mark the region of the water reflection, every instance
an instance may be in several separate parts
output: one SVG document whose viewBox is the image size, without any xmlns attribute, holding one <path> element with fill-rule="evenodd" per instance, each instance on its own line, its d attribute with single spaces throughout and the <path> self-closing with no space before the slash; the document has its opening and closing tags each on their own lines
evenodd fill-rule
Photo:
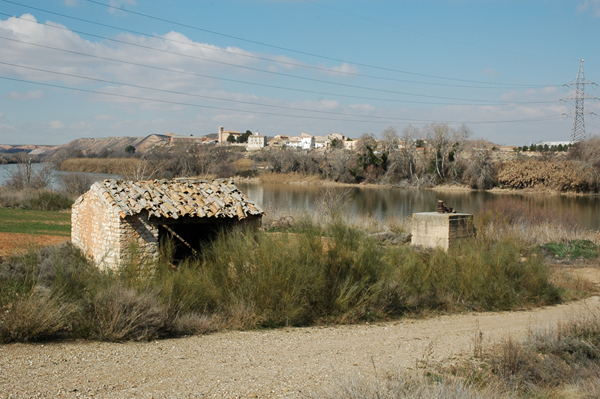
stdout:
<svg viewBox="0 0 600 399">
<path fill-rule="evenodd" d="M 599 196 L 580 196 L 500 194 L 481 192 L 437 192 L 429 190 L 413 190 L 393 188 L 356 188 L 332 187 L 328 189 L 339 195 L 343 194 L 346 190 L 350 190 L 350 201 L 344 210 L 352 214 L 382 218 L 390 216 L 409 216 L 416 212 L 434 211 L 437 206 L 437 200 L 441 199 L 449 206 L 461 212 L 476 214 L 489 200 L 501 201 L 512 199 L 523 202 L 527 205 L 561 216 L 573 215 L 579 225 L 597 230 L 600 226 L 600 214 L 598 207 L 600 200 Z M 319 200 L 323 193 L 323 187 L 312 185 L 239 183 L 238 187 L 261 206 L 283 209 L 300 209 L 315 210 Z"/>
</svg>

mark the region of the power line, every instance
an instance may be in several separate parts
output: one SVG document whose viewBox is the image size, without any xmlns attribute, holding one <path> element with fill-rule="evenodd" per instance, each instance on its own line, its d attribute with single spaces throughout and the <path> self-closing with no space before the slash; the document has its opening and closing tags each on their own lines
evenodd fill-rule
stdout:
<svg viewBox="0 0 600 399">
<path fill-rule="evenodd" d="M 272 71 L 229 63 L 181 53 L 129 42 L 123 40 L 108 38 L 102 36 L 58 26 L 50 25 L 26 19 L 21 20 L 37 24 L 56 29 L 64 30 L 123 44 L 164 53 L 213 63 L 223 65 L 269 74 L 297 79 L 305 81 L 309 81 L 328 84 L 337 86 L 371 91 L 399 95 L 413 96 L 417 97 L 449 100 L 467 102 L 473 102 L 493 104 L 507 104 L 507 102 L 490 100 L 465 99 L 461 98 L 428 95 L 373 88 L 369 87 L 328 81 L 320 79 L 311 78 Z M 8 15 L 1 12 L 0 15 Z M 514 104 L 514 101 L 509 104 Z"/>
<path fill-rule="evenodd" d="M 368 123 L 388 124 L 392 121 L 399 121 L 417 124 L 426 124 L 438 122 L 441 123 L 466 123 L 472 125 L 485 124 L 519 123 L 561 119 L 561 116 L 556 116 L 535 118 L 531 118 L 516 120 L 485 121 L 446 121 L 418 120 L 402 118 L 389 118 L 385 121 L 380 122 L 374 121 L 367 121 L 358 119 L 338 118 L 330 118 L 314 116 L 284 114 L 258 111 L 235 109 L 203 105 L 176 101 L 164 100 L 112 93 L 108 93 L 96 90 L 85 89 L 46 83 L 32 81 L 4 76 L 0 76 L 0 79 L 62 89 L 122 98 L 168 104 L 201 108 L 222 110 L 274 116 L 338 121 Z"/>
<path fill-rule="evenodd" d="M 376 69 L 386 71 L 439 79 L 472 83 L 476 83 L 491 84 L 486 82 L 438 76 L 382 67 L 368 64 L 345 60 L 317 54 L 301 51 L 257 41 L 205 29 L 171 20 L 166 19 L 112 5 L 103 3 L 95 0 L 85 0 L 89 2 L 117 10 L 155 20 L 187 28 L 237 40 L 268 47 L 323 59 Z M 516 87 L 519 85 L 514 85 L 498 83 L 492 83 L 499 85 Z M 7 2 L 11 2 L 8 0 L 1 0 Z"/>
<path fill-rule="evenodd" d="M 456 105 L 456 103 L 430 102 L 410 100 L 386 99 L 382 98 L 368 97 L 316 91 L 258 83 L 220 77 L 175 69 L 166 68 L 107 57 L 99 56 L 91 54 L 44 45 L 0 36 L 0 40 L 10 41 L 47 49 L 98 59 L 130 65 L 187 75 L 219 80 L 230 82 L 284 90 L 295 91 L 323 95 L 369 100 L 392 102 L 418 104 L 443 105 Z M 555 103 L 555 101 L 519 102 L 497 102 L 493 101 L 493 105 L 526 104 L 536 104 Z M 483 105 L 491 103 L 480 100 L 479 104 L 472 104 L 464 103 L 459 105 Z"/>
<path fill-rule="evenodd" d="M 211 50 L 212 51 L 230 54 L 241 57 L 273 62 L 279 64 L 314 70 L 328 73 L 332 73 L 332 70 L 327 68 L 297 63 L 252 55 L 214 47 L 193 42 L 189 42 L 168 38 L 158 36 L 130 29 L 89 20 L 37 7 L 30 6 L 8 0 L 2 0 L 2 1 L 31 9 L 66 18 L 94 25 L 122 31 L 147 37 L 157 38 L 164 41 Z M 450 87 L 482 89 L 505 89 L 510 87 L 519 88 L 531 88 L 553 86 L 557 85 L 512 85 L 489 82 L 485 84 L 497 85 L 493 87 L 489 86 L 481 86 L 450 84 L 428 82 L 416 81 L 378 76 L 352 72 L 342 71 L 335 71 L 336 74 L 344 75 L 354 77 L 361 77 L 379 80 L 416 84 Z"/>
</svg>

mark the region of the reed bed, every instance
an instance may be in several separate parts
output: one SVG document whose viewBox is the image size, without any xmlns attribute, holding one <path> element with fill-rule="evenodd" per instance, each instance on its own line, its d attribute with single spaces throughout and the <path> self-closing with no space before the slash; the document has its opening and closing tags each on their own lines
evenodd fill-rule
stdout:
<svg viewBox="0 0 600 399">
<path fill-rule="evenodd" d="M 139 162 L 145 162 L 137 158 L 71 158 L 64 161 L 60 166 L 60 170 L 64 171 L 77 172 L 106 173 L 104 174 L 129 174 L 133 171 L 139 168 Z"/>
</svg>

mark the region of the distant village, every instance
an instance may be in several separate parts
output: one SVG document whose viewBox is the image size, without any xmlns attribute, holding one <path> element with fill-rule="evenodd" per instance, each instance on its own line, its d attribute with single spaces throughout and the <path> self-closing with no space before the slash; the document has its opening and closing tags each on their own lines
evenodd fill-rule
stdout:
<svg viewBox="0 0 600 399">
<path fill-rule="evenodd" d="M 342 148 L 352 150 L 355 148 L 357 141 L 347 137 L 340 133 L 334 133 L 323 136 L 314 136 L 303 132 L 299 136 L 279 135 L 270 138 L 257 132 L 252 133 L 248 131 L 244 133 L 232 130 L 226 130 L 221 125 L 215 139 L 214 134 L 205 136 L 192 136 L 176 135 L 170 132 L 165 135 L 169 138 L 170 144 L 192 142 L 207 144 L 227 144 L 244 146 L 249 150 L 259 150 L 266 147 L 277 148 L 318 149 L 328 150 L 334 147 Z"/>
</svg>

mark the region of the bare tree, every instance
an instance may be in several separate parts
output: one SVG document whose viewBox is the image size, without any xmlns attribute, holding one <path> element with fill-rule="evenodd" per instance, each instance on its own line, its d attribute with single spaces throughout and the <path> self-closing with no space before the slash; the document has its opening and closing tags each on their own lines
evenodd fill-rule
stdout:
<svg viewBox="0 0 600 399">
<path fill-rule="evenodd" d="M 454 178 L 458 176 L 458 172 L 456 168 L 458 158 L 462 149 L 462 145 L 469 136 L 471 131 L 464 124 L 458 129 L 453 129 L 446 124 L 440 124 L 434 123 L 424 127 L 427 137 L 428 145 L 433 151 L 433 164 L 437 175 L 440 180 L 446 180 L 448 171 L 450 171 L 454 174 Z"/>
<path fill-rule="evenodd" d="M 6 177 L 7 179 L 5 185 L 14 189 L 20 190 L 27 189 L 39 189 L 46 188 L 52 183 L 52 168 L 50 164 L 46 163 L 33 163 L 32 158 L 25 154 L 19 154 L 16 158 L 16 169 L 6 171 Z"/>
<path fill-rule="evenodd" d="M 417 147 L 417 139 L 419 139 L 421 134 L 418 128 L 408 125 L 402 132 L 402 148 L 400 152 L 400 157 L 402 160 L 401 166 L 404 172 L 404 175 L 412 181 L 416 179 L 418 181 L 417 166 L 419 158 Z"/>
<path fill-rule="evenodd" d="M 495 164 L 488 149 L 484 148 L 472 148 L 471 154 L 468 166 L 464 174 L 464 178 L 467 184 L 472 188 L 480 190 L 486 190 L 495 186 L 497 182 L 497 169 Z"/>
</svg>

